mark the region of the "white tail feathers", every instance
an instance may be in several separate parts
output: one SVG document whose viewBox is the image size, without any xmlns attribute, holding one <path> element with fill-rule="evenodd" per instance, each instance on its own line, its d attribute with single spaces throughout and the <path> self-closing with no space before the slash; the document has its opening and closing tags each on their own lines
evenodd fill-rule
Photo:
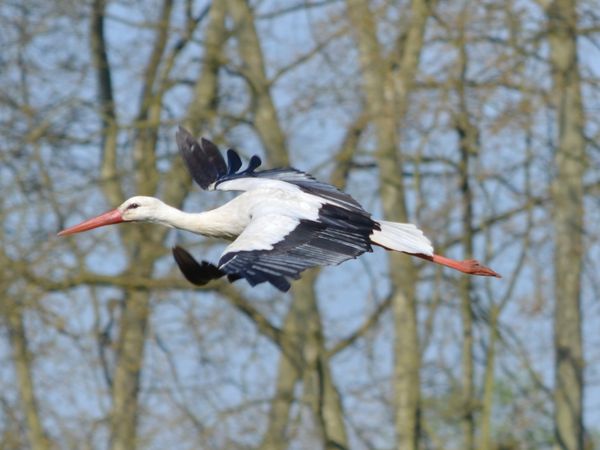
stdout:
<svg viewBox="0 0 600 450">
<path fill-rule="evenodd" d="M 433 247 L 428 238 L 424 235 L 422 231 L 412 224 L 406 223 L 399 223 L 384 221 L 378 221 L 382 230 L 375 230 L 371 235 L 371 241 L 375 244 L 379 245 L 387 249 L 392 250 L 415 254 L 433 255 Z"/>
</svg>

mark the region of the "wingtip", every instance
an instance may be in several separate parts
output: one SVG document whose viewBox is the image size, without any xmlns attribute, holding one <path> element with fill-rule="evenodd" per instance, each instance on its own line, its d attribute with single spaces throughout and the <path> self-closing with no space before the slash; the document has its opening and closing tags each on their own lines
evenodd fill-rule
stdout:
<svg viewBox="0 0 600 450">
<path fill-rule="evenodd" d="M 176 134 L 176 141 L 181 150 L 185 150 L 194 151 L 194 146 L 198 146 L 203 150 L 208 148 L 213 151 L 219 151 L 217 146 L 210 140 L 204 137 L 202 137 L 198 140 L 185 128 L 179 124 Z"/>
<path fill-rule="evenodd" d="M 180 151 L 189 150 L 191 149 L 196 141 L 188 130 L 183 127 L 184 126 L 179 125 L 177 131 L 175 135 L 177 145 Z"/>
<path fill-rule="evenodd" d="M 258 168 L 262 163 L 262 162 L 261 158 L 257 155 L 253 155 L 250 160 L 248 166 L 248 167 L 245 171 L 245 172 L 250 173 L 254 172 L 256 168 Z"/>
<path fill-rule="evenodd" d="M 200 140 L 200 145 L 204 148 L 209 147 L 209 146 L 214 148 L 217 151 L 219 151 L 217 146 L 210 140 L 204 137 L 201 137 Z"/>
<path fill-rule="evenodd" d="M 236 174 L 242 165 L 242 161 L 238 154 L 235 150 L 231 148 L 227 150 L 227 167 L 228 165 L 227 173 L 230 175 Z"/>
<path fill-rule="evenodd" d="M 186 135 L 191 136 L 191 133 L 185 128 L 181 125 L 178 125 L 178 127 L 176 133 L 176 137 L 179 136 L 184 136 Z"/>
<path fill-rule="evenodd" d="M 218 267 L 211 263 L 205 261 L 199 262 L 186 250 L 177 245 L 172 248 L 172 254 L 180 270 L 185 278 L 191 283 L 198 286 L 202 286 L 213 280 L 220 278 L 226 274 L 221 272 Z"/>
</svg>

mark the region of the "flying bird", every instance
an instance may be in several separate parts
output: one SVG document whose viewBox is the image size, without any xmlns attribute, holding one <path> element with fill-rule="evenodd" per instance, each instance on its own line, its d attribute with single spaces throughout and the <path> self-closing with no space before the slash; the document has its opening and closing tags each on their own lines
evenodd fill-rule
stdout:
<svg viewBox="0 0 600 450">
<path fill-rule="evenodd" d="M 226 276 L 231 282 L 244 278 L 253 286 L 266 282 L 285 293 L 290 287 L 290 281 L 299 278 L 302 271 L 315 266 L 336 265 L 372 250 L 373 246 L 409 254 L 473 275 L 501 277 L 497 273 L 474 260 L 459 261 L 435 254 L 431 242 L 414 224 L 374 220 L 355 199 L 331 185 L 317 180 L 309 174 L 293 168 L 283 168 L 257 171 L 262 162 L 258 156 L 252 156 L 246 168 L 242 170 L 242 162 L 236 150 L 228 149 L 226 161 L 215 144 L 203 137 L 199 142 L 187 131 L 180 126 L 176 136 L 177 145 L 193 179 L 203 190 L 239 191 L 240 195 L 216 209 L 198 213 L 187 213 L 166 204 L 154 197 L 136 196 L 127 200 L 117 208 L 59 232 L 60 237 L 111 224 L 126 222 L 151 222 L 203 235 L 232 241 L 225 249 L 217 265 L 207 262 L 198 262 L 189 252 L 178 246 L 172 249 L 175 260 L 186 279 L 195 285 L 203 285 L 212 280 Z"/>
</svg>

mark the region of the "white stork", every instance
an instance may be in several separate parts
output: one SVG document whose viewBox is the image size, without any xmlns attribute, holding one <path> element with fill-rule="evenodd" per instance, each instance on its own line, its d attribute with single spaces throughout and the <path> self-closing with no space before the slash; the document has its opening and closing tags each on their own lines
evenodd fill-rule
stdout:
<svg viewBox="0 0 600 450">
<path fill-rule="evenodd" d="M 177 246 L 173 248 L 173 255 L 181 271 L 190 282 L 200 286 L 226 275 L 231 282 L 243 277 L 253 286 L 267 281 L 282 292 L 290 289 L 290 279 L 298 279 L 301 272 L 310 267 L 337 264 L 372 250 L 372 245 L 413 255 L 469 274 L 500 277 L 497 273 L 474 260 L 459 261 L 434 254 L 431 242 L 415 225 L 373 219 L 351 196 L 328 184 L 318 181 L 309 174 L 290 168 L 255 171 L 261 163 L 259 156 L 253 156 L 245 170 L 240 171 L 242 161 L 233 149 L 227 150 L 227 163 L 217 147 L 206 138 L 198 142 L 181 126 L 176 135 L 179 150 L 194 180 L 205 190 L 242 191 L 240 195 L 219 208 L 199 213 L 187 213 L 168 205 L 153 197 L 141 196 L 132 197 L 115 209 L 61 231 L 58 236 L 69 235 L 106 225 L 124 222 L 152 222 L 204 235 L 233 241 L 224 251 L 217 265 L 206 262 L 198 263 L 186 250 Z"/>
</svg>

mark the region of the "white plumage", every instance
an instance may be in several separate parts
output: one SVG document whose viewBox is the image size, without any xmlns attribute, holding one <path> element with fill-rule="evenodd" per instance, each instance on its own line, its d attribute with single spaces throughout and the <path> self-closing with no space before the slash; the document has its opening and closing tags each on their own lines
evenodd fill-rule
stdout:
<svg viewBox="0 0 600 450">
<path fill-rule="evenodd" d="M 378 220 L 381 230 L 374 230 L 371 238 L 372 242 L 389 250 L 399 251 L 411 254 L 420 254 L 433 256 L 433 247 L 430 241 L 424 234 L 424 233 L 413 224 L 407 223 L 400 223 Z"/>
<path fill-rule="evenodd" d="M 190 282 L 201 285 L 226 274 L 231 282 L 243 277 L 252 285 L 268 282 L 284 292 L 290 288 L 290 279 L 297 279 L 302 271 L 313 266 L 338 264 L 372 250 L 372 245 L 377 245 L 389 250 L 404 252 L 468 273 L 477 275 L 498 276 L 494 271 L 482 266 L 475 260 L 457 261 L 434 254 L 431 241 L 414 225 L 372 219 L 356 200 L 331 185 L 317 181 L 310 175 L 292 168 L 255 171 L 262 161 L 256 156 L 252 157 L 247 168 L 240 172 L 241 160 L 235 151 L 228 149 L 226 162 L 217 147 L 205 138 L 198 142 L 185 130 L 181 128 L 177 134 L 177 144 L 194 180 L 205 190 L 242 191 L 240 195 L 219 208 L 199 213 L 185 213 L 152 197 L 135 196 L 114 210 L 62 231 L 59 235 L 71 234 L 114 223 L 145 221 L 181 229 L 208 236 L 234 240 L 225 250 L 216 266 L 206 262 L 199 263 L 184 249 L 175 246 L 173 253 L 179 268 Z"/>
</svg>

